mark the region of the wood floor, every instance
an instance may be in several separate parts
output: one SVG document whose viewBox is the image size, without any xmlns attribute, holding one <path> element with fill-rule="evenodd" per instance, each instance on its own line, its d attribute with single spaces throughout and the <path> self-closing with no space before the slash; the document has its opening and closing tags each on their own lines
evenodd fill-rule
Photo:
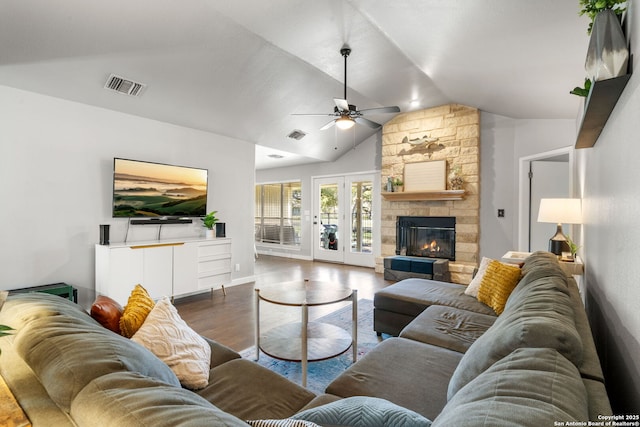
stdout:
<svg viewBox="0 0 640 427">
<path fill-rule="evenodd" d="M 372 299 L 376 291 L 392 283 L 384 280 L 382 274 L 376 274 L 373 268 L 356 267 L 339 264 L 299 260 L 261 255 L 255 265 L 255 282 L 226 288 L 226 297 L 221 290 L 178 299 L 175 303 L 180 315 L 194 330 L 202 335 L 215 340 L 237 351 L 243 350 L 254 345 L 255 323 L 255 288 L 266 284 L 305 279 L 338 282 L 358 290 L 358 299 Z M 300 307 L 285 307 L 261 302 L 261 328 L 270 327 L 289 322 L 300 321 Z M 310 308 L 310 320 L 317 318 L 340 308 L 347 302 L 336 304 Z"/>
</svg>

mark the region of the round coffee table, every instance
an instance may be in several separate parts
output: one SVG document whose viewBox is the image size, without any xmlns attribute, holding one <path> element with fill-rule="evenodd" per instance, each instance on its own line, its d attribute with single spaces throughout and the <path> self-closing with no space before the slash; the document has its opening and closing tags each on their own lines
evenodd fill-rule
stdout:
<svg viewBox="0 0 640 427">
<path fill-rule="evenodd" d="M 255 289 L 256 319 L 255 337 L 256 347 L 256 359 L 258 361 L 260 350 L 272 357 L 282 360 L 301 362 L 302 366 L 302 386 L 306 388 L 307 372 L 307 362 L 312 361 L 318 361 L 338 356 L 352 347 L 354 363 L 357 359 L 357 290 L 348 288 L 342 285 L 330 282 L 301 280 L 265 286 Z M 324 323 L 314 322 L 308 322 L 308 307 L 338 303 L 342 301 L 352 301 L 352 329 L 350 334 L 340 327 Z M 279 305 L 302 307 L 301 322 L 287 324 L 275 327 L 261 335 L 260 328 L 260 300 Z"/>
</svg>

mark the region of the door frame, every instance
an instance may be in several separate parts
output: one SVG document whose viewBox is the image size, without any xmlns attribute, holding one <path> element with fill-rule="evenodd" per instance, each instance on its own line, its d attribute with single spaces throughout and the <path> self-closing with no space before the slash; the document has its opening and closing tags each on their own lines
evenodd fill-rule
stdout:
<svg viewBox="0 0 640 427">
<path fill-rule="evenodd" d="M 517 246 L 519 251 L 527 251 L 529 244 L 529 231 L 530 199 L 529 176 L 530 164 L 534 161 L 542 161 L 562 155 L 568 155 L 569 159 L 568 163 L 569 173 L 569 197 L 573 197 L 575 193 L 574 186 L 574 150 L 572 146 L 568 146 L 562 148 L 527 156 L 521 157 L 519 160 L 518 179 L 519 183 L 518 200 L 519 211 L 518 218 L 518 239 Z"/>
</svg>

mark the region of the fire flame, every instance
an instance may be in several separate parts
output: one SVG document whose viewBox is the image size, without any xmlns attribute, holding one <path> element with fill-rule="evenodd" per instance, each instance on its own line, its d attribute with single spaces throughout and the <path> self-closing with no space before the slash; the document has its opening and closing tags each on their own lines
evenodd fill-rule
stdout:
<svg viewBox="0 0 640 427">
<path fill-rule="evenodd" d="M 440 248 L 438 245 L 436 240 L 433 240 L 431 243 L 427 244 L 424 245 L 422 249 L 425 250 L 432 252 L 440 252 Z"/>
</svg>

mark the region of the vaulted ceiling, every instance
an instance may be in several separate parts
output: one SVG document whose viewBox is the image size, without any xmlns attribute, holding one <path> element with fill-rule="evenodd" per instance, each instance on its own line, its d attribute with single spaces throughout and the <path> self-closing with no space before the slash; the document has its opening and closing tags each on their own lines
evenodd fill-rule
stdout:
<svg viewBox="0 0 640 427">
<path fill-rule="evenodd" d="M 352 130 L 318 130 L 332 118 L 297 116 L 293 113 L 332 113 L 333 99 L 343 97 L 344 65 L 339 49 L 346 43 L 353 49 L 348 61 L 348 101 L 361 109 L 398 105 L 403 112 L 454 102 L 476 107 L 484 111 L 515 118 L 576 118 L 580 100 L 568 92 L 583 81 L 588 19 L 578 16 L 578 0 L 224 0 L 113 0 L 106 2 L 94 0 L 0 0 L 0 84 L 245 140 L 257 144 L 256 168 L 264 168 L 335 159 L 377 131 L 359 124 Z M 128 97 L 102 88 L 111 73 L 147 84 L 140 97 Z M 366 117 L 381 124 L 394 117 L 391 113 Z M 296 129 L 308 134 L 299 141 L 286 136 Z M 282 159 L 270 159 L 270 154 L 282 154 Z"/>
</svg>

